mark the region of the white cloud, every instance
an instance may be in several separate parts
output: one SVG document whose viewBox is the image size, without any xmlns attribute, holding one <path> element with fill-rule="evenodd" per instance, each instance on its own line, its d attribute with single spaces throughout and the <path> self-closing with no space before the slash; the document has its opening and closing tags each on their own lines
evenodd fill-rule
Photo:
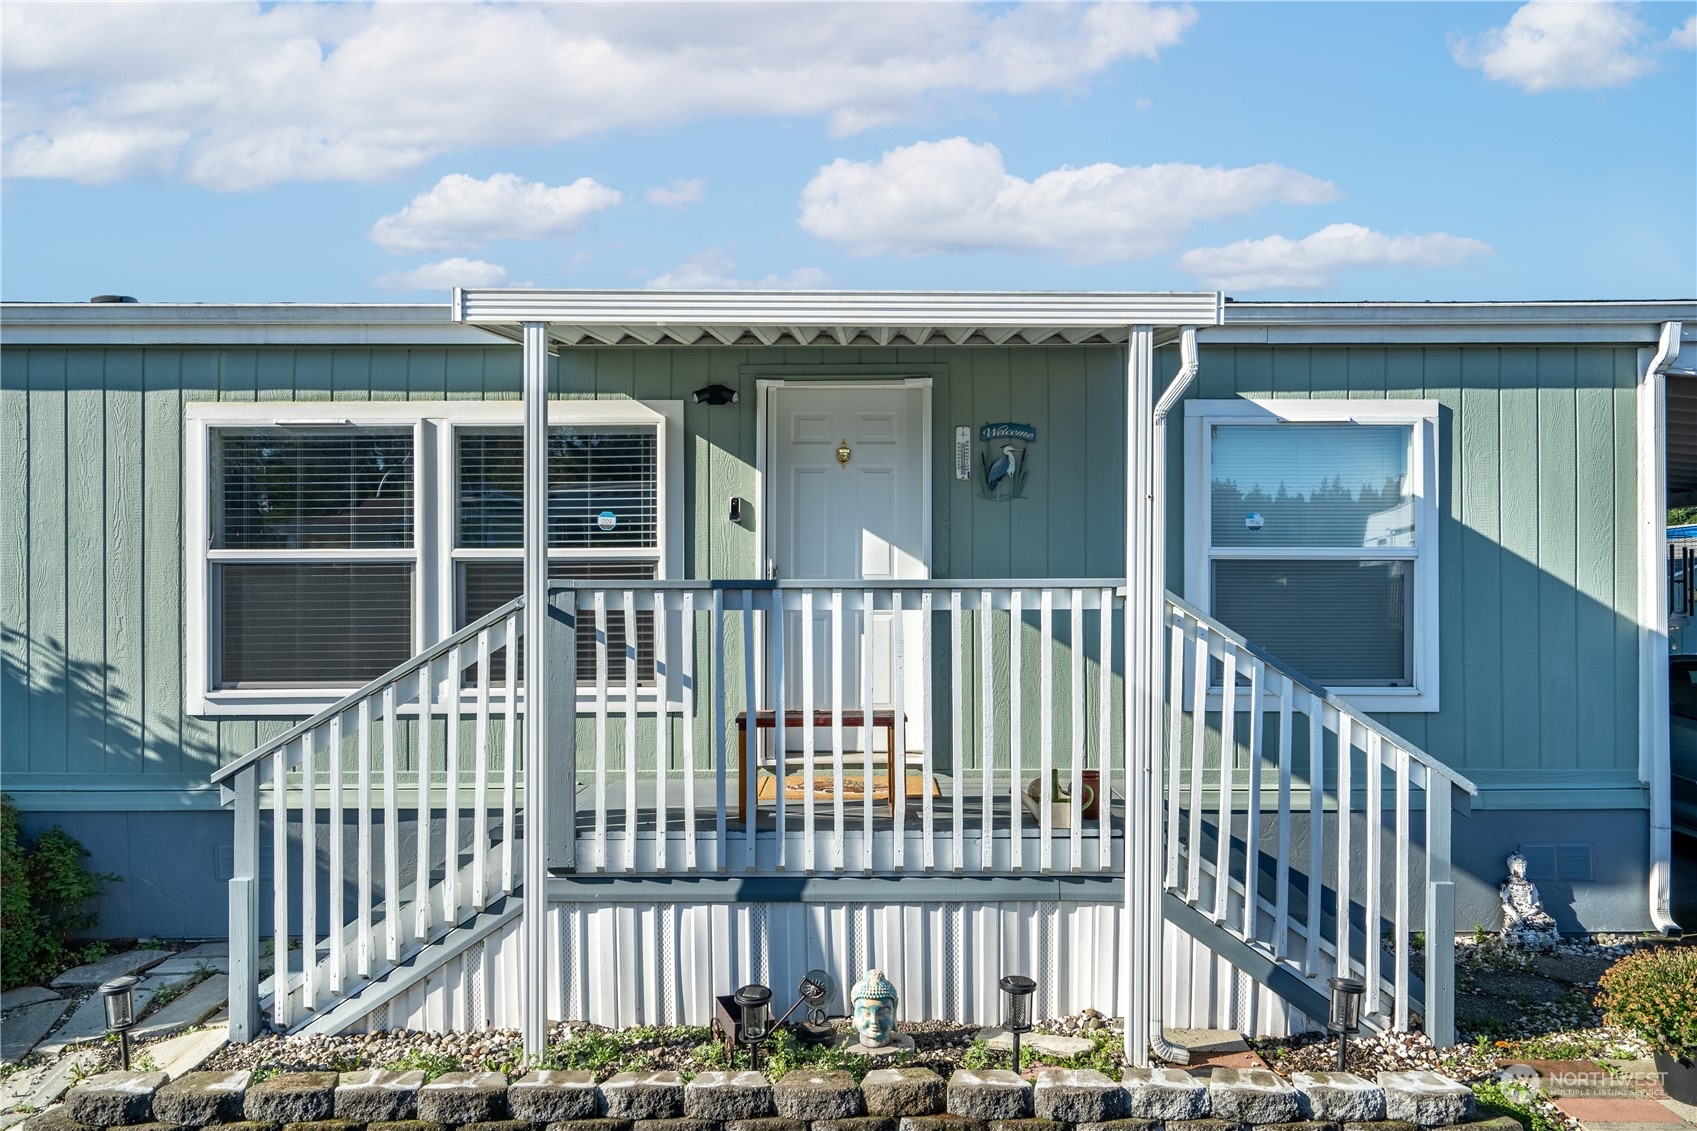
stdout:
<svg viewBox="0 0 1697 1131">
<path fill-rule="evenodd" d="M 1532 0 L 1514 12 L 1505 27 L 1489 29 L 1476 40 L 1458 39 L 1451 44 L 1452 57 L 1462 66 L 1480 69 L 1491 80 L 1509 83 L 1531 93 L 1570 88 L 1594 89 L 1624 86 L 1656 69 L 1655 51 L 1666 48 L 1681 49 L 1697 45 L 1697 17 L 1675 30 L 1659 43 L 1653 42 L 1653 31 L 1636 16 L 1633 4 L 1602 1 L 1577 3 L 1572 0 Z"/>
<path fill-rule="evenodd" d="M 1240 241 L 1220 247 L 1190 249 L 1177 259 L 1178 267 L 1202 279 L 1207 285 L 1227 290 L 1320 289 L 1331 287 L 1338 273 L 1349 269 L 1391 267 L 1451 267 L 1480 255 L 1492 254 L 1493 249 L 1483 241 L 1441 233 L 1391 236 L 1354 224 L 1335 223 L 1297 241 L 1279 235 Z"/>
<path fill-rule="evenodd" d="M 1243 214 L 1273 203 L 1310 204 L 1335 200 L 1340 193 L 1331 183 L 1276 164 L 1229 168 L 1176 164 L 1121 166 L 1106 163 L 1048 171 L 1029 181 L 1008 173 L 997 147 L 955 138 L 893 149 L 874 162 L 840 159 L 821 169 L 802 191 L 799 224 L 814 235 L 846 245 L 856 254 L 916 254 L 991 250 L 1053 252 L 1081 262 L 1139 259 L 1174 246 L 1194 221 Z"/>
<path fill-rule="evenodd" d="M 1146 3 L 1074 5 L 856 4 L 746 5 L 410 4 L 247 4 L 0 4 L 0 79 L 6 111 L 1 133 L 7 174 L 97 182 L 138 175 L 172 176 L 221 190 L 251 189 L 289 180 L 378 180 L 464 147 L 537 146 L 609 130 L 659 128 L 725 114 L 824 119 L 839 134 L 926 113 L 933 98 L 1077 89 L 1112 66 L 1174 46 L 1198 17 L 1189 6 Z"/>
<path fill-rule="evenodd" d="M 449 290 L 454 287 L 495 287 L 505 285 L 508 273 L 504 267 L 486 261 L 455 257 L 420 266 L 411 270 L 385 275 L 373 280 L 373 285 L 383 290 L 402 291 Z"/>
<path fill-rule="evenodd" d="M 669 186 L 651 188 L 646 192 L 645 199 L 650 203 L 666 207 L 681 207 L 703 201 L 705 197 L 705 180 L 699 178 L 673 181 Z"/>
<path fill-rule="evenodd" d="M 389 252 L 404 253 L 433 250 L 470 250 L 492 240 L 558 238 L 574 234 L 589 215 L 620 203 L 622 194 L 587 177 L 568 185 L 554 186 L 525 180 L 511 173 L 497 173 L 482 181 L 464 174 L 447 174 L 431 189 L 418 195 L 399 212 L 380 218 L 371 228 L 368 238 Z"/>
<path fill-rule="evenodd" d="M 829 277 L 822 269 L 814 267 L 800 267 L 786 275 L 770 275 L 757 279 L 738 278 L 732 274 L 736 263 L 719 248 L 713 247 L 691 256 L 675 267 L 646 281 L 643 286 L 652 289 L 700 290 L 727 289 L 788 290 L 818 288 L 828 282 Z"/>
</svg>

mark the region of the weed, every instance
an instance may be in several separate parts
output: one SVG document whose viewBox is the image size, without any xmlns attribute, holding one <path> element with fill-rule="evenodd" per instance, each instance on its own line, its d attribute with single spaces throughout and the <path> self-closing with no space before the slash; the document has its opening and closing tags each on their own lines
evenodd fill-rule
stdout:
<svg viewBox="0 0 1697 1131">
<path fill-rule="evenodd" d="M 162 1071 L 150 1051 L 143 1051 L 138 1055 L 132 1058 L 131 1065 L 133 1070 L 143 1072 L 157 1072 Z"/>
<path fill-rule="evenodd" d="M 638 1041 L 626 1041 L 629 1035 L 596 1031 L 585 1031 L 546 1049 L 535 1066 L 541 1068 L 589 1071 L 598 1080 L 616 1070 L 643 1067 L 647 1056 L 631 1056 Z"/>
<path fill-rule="evenodd" d="M 858 1083 L 871 1067 L 870 1058 L 828 1045 L 814 1046 L 801 1046 L 789 1030 L 780 1030 L 766 1043 L 762 1066 L 769 1079 L 775 1082 L 790 1072 L 805 1068 L 820 1071 L 845 1071 L 851 1073 Z"/>
<path fill-rule="evenodd" d="M 1476 1102 L 1476 1117 L 1481 1120 L 1501 1116 L 1513 1118 L 1527 1131 L 1564 1131 L 1565 1123 L 1548 1115 L 1531 1104 L 1508 1094 L 1498 1080 L 1486 1079 L 1472 1085 Z"/>
<path fill-rule="evenodd" d="M 186 991 L 186 986 L 182 984 L 172 984 L 161 987 L 151 998 L 151 1004 L 155 1006 L 164 1006 L 182 996 Z"/>
<path fill-rule="evenodd" d="M 260 1065 L 253 1070 L 250 1079 L 250 1086 L 258 1084 L 283 1074 L 283 1070 L 280 1066 L 272 1065 Z"/>
<path fill-rule="evenodd" d="M 383 1066 L 388 1071 L 423 1071 L 426 1083 L 449 1072 L 464 1071 L 464 1065 L 459 1059 L 446 1054 L 416 1049 L 410 1051 L 402 1057 Z"/>
<path fill-rule="evenodd" d="M 1002 1055 L 992 1051 L 986 1041 L 977 1038 L 968 1047 L 962 1058 L 962 1067 L 971 1070 L 984 1070 L 1001 1066 Z"/>
</svg>

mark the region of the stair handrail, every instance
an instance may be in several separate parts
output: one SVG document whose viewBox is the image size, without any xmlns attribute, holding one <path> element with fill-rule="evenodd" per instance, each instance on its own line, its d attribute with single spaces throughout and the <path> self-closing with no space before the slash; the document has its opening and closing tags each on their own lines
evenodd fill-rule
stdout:
<svg viewBox="0 0 1697 1131">
<path fill-rule="evenodd" d="M 520 595 L 470 623 L 446 638 L 416 654 L 329 706 L 215 772 L 210 779 L 213 784 L 221 784 L 248 767 L 256 764 L 279 748 L 294 741 L 323 723 L 349 710 L 422 667 L 439 659 L 486 628 L 505 619 L 524 605 L 524 597 Z"/>
<path fill-rule="evenodd" d="M 1319 684 L 1220 622 L 1216 618 L 1168 590 L 1165 595 L 1169 605 L 1208 627 L 1209 631 L 1223 638 L 1316 696 L 1323 704 L 1350 718 L 1353 724 L 1374 732 L 1396 748 L 1407 752 L 1412 761 L 1470 795 L 1477 796 L 1478 788 L 1472 781 L 1331 693 L 1328 688 Z"/>
</svg>

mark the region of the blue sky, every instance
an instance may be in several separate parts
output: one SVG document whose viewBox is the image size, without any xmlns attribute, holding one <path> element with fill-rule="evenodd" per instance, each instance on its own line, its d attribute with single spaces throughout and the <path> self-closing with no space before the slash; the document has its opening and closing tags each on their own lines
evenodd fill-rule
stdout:
<svg viewBox="0 0 1697 1131">
<path fill-rule="evenodd" d="M 1394 299 L 1672 298 L 1697 296 L 1697 3 L 1425 3 L 553 5 L 41 4 L 0 4 L 0 292 L 7 300 L 75 300 L 114 291 L 153 301 L 441 301 L 451 285 L 1051 289 L 1222 289 L 1237 298 Z"/>
</svg>

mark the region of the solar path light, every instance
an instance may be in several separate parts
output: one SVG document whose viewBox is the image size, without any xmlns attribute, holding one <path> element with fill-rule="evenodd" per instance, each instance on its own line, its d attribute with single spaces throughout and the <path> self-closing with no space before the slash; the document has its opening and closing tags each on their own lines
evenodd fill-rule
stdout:
<svg viewBox="0 0 1697 1131">
<path fill-rule="evenodd" d="M 1343 977 L 1332 977 L 1328 981 L 1331 991 L 1327 1029 L 1338 1034 L 1337 1068 L 1340 1072 L 1345 1070 L 1345 1054 L 1348 1037 L 1359 1032 L 1361 999 L 1366 987 L 1361 980 Z"/>
<path fill-rule="evenodd" d="M 1003 1027 L 1012 1034 L 1012 1062 L 1015 1073 L 1020 1070 L 1020 1036 L 1032 1028 L 1031 1013 L 1031 998 L 1036 988 L 1035 980 L 1022 975 L 1008 975 L 1000 978 L 999 985 L 1003 995 Z"/>
<path fill-rule="evenodd" d="M 128 1032 L 136 1022 L 133 992 L 140 979 L 132 975 L 126 975 L 101 984 L 98 992 L 102 995 L 108 1033 L 118 1035 L 120 1042 L 121 1069 L 128 1071 L 130 1067 L 130 1052 Z"/>
</svg>

